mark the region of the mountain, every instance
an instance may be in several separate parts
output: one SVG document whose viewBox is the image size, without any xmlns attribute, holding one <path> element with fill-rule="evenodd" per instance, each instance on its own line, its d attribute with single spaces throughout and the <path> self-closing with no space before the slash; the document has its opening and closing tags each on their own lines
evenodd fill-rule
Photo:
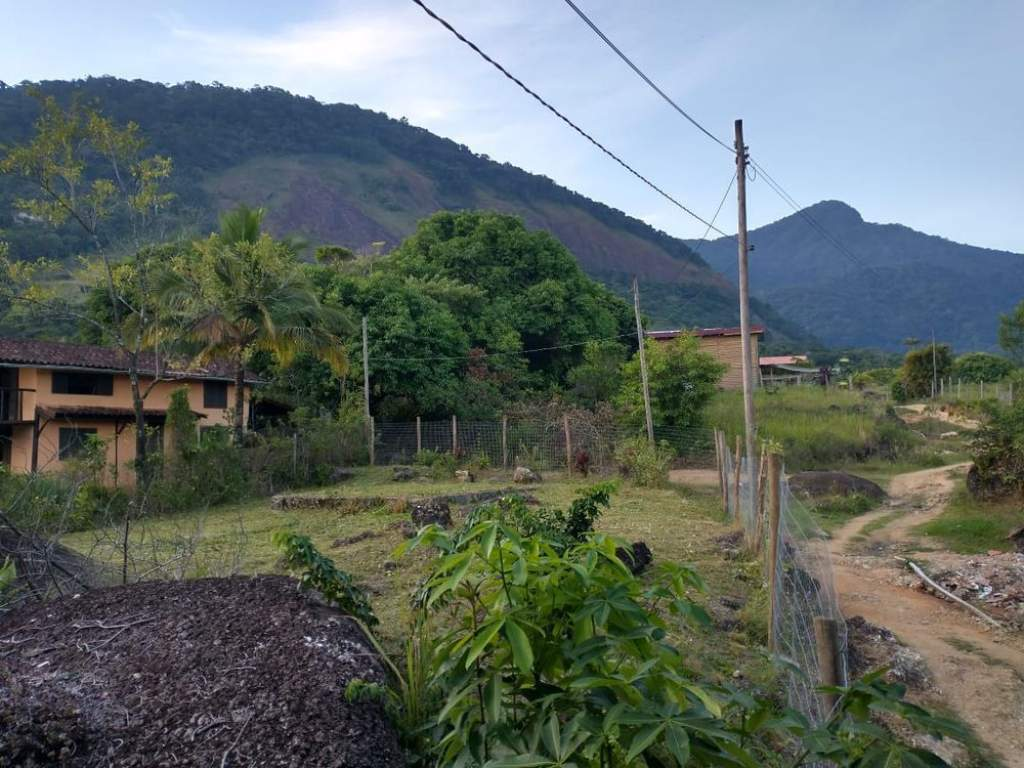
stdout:
<svg viewBox="0 0 1024 768">
<path fill-rule="evenodd" d="M 956 351 L 995 350 L 999 312 L 1007 312 L 1024 297 L 1024 255 L 977 247 L 918 232 L 903 225 L 867 223 L 855 209 L 839 201 L 823 201 L 804 210 L 853 256 L 845 256 L 829 243 L 798 213 L 749 232 L 751 292 L 832 346 L 867 347 L 896 350 L 907 336 L 930 340 L 933 329 L 938 340 L 952 343 Z M 736 279 L 736 237 L 703 243 L 699 253 L 721 274 Z"/>
<path fill-rule="evenodd" d="M 313 244 L 334 243 L 361 250 L 392 247 L 412 232 L 418 220 L 440 209 L 492 209 L 521 216 L 529 227 L 548 229 L 571 249 L 587 273 L 624 295 L 634 274 L 639 278 L 644 311 L 658 327 L 734 325 L 737 321 L 736 290 L 681 241 L 621 212 L 558 185 L 551 180 L 472 152 L 469 148 L 383 114 L 344 104 L 325 104 L 265 86 L 247 90 L 193 83 L 169 85 L 104 77 L 73 81 L 46 81 L 35 86 L 66 104 L 75 95 L 92 101 L 116 120 L 137 122 L 153 150 L 173 158 L 177 211 L 170 230 L 207 232 L 215 226 L 217 213 L 241 202 L 268 208 L 268 229 L 275 234 L 301 234 Z M 55 232 L 18 216 L 13 204 L 19 190 L 10 180 L 0 178 L 0 227 L 16 258 L 68 257 L 88 246 L 72 227 Z M 25 86 L 0 86 L 0 145 L 28 138 L 39 107 Z M 777 341 L 813 345 L 815 340 L 763 303 L 754 304 L 755 319 L 767 325 Z"/>
</svg>

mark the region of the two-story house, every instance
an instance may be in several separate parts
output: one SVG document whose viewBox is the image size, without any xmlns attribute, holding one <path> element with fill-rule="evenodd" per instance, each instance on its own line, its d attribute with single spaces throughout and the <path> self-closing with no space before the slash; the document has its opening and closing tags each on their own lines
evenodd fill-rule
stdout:
<svg viewBox="0 0 1024 768">
<path fill-rule="evenodd" d="M 132 482 L 131 462 L 135 459 L 135 421 L 126 359 L 121 350 L 99 346 L 20 339 L 0 338 L 0 460 L 16 472 L 57 471 L 80 451 L 88 435 L 95 435 L 106 443 L 107 464 L 117 469 L 113 476 L 123 482 Z M 144 413 L 154 449 L 162 449 L 164 423 L 171 395 L 176 389 L 187 387 L 190 407 L 200 420 L 200 429 L 230 425 L 235 386 L 229 365 L 215 364 L 202 368 L 159 365 L 155 355 L 145 354 L 141 366 L 143 389 L 150 388 L 145 400 Z M 247 380 L 244 394 L 247 416 L 251 405 L 251 380 Z"/>
</svg>

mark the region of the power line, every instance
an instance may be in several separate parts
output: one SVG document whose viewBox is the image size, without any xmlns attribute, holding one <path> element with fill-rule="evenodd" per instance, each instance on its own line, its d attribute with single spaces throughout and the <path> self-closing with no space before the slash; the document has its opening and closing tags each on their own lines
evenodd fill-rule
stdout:
<svg viewBox="0 0 1024 768">
<path fill-rule="evenodd" d="M 565 0 L 566 3 L 631 69 L 683 117 L 704 134 L 729 152 L 735 155 L 735 149 L 724 141 L 720 139 L 683 109 L 658 86 L 627 56 L 618 48 L 590 18 L 571 0 Z"/>
<path fill-rule="evenodd" d="M 459 40 L 466 45 L 553 114 L 593 145 L 642 182 L 676 207 L 723 236 L 727 234 L 680 202 L 630 165 L 567 117 L 486 53 L 478 46 L 462 34 L 451 24 L 432 10 L 421 0 L 411 0 L 429 16 L 443 26 Z"/>
<path fill-rule="evenodd" d="M 717 144 L 735 154 L 736 148 L 730 146 L 720 139 L 683 109 L 670 97 L 619 48 L 579 7 L 573 0 L 564 0 L 569 7 L 587 24 L 596 35 L 653 90 L 679 114 Z M 768 186 L 810 225 L 823 239 L 848 259 L 872 273 L 876 278 L 881 279 L 881 275 L 862 259 L 851 251 L 793 199 L 777 181 L 758 163 L 751 158 L 750 163 L 765 179 Z"/>
</svg>

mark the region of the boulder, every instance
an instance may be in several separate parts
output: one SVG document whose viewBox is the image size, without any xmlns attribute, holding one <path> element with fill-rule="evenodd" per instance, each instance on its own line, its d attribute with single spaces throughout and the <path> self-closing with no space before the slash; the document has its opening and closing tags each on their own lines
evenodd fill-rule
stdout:
<svg viewBox="0 0 1024 768">
<path fill-rule="evenodd" d="M 527 484 L 540 483 L 542 480 L 540 474 L 525 466 L 517 466 L 514 471 L 513 476 L 513 482 L 521 484 Z"/>
<path fill-rule="evenodd" d="M 428 501 L 412 503 L 410 509 L 410 515 L 413 522 L 419 527 L 434 524 L 447 528 L 452 525 L 451 511 L 449 506 L 446 502 Z"/>
<path fill-rule="evenodd" d="M 653 560 L 653 554 L 644 541 L 635 542 L 628 548 L 620 547 L 616 549 L 616 555 L 629 569 L 633 575 L 638 575 L 647 569 Z"/>
<path fill-rule="evenodd" d="M 882 501 L 886 495 L 884 490 L 874 482 L 842 471 L 807 471 L 794 474 L 789 479 L 789 487 L 795 494 L 808 498 L 819 498 L 831 496 L 848 496 L 857 494 L 876 501 Z"/>
<path fill-rule="evenodd" d="M 330 478 L 331 482 L 336 484 L 351 480 L 355 475 L 354 470 L 346 467 L 336 467 L 331 471 Z"/>
<path fill-rule="evenodd" d="M 1013 490 L 1011 486 L 1003 481 L 995 471 L 983 472 L 973 463 L 967 473 L 966 486 L 972 498 L 985 500 L 998 499 L 1009 495 Z"/>
<path fill-rule="evenodd" d="M 455 478 L 459 481 L 465 483 L 470 483 L 475 482 L 475 477 L 471 471 L 467 469 L 463 470 L 457 470 L 455 473 Z"/>
<path fill-rule="evenodd" d="M 406 482 L 414 480 L 416 477 L 416 472 L 412 467 L 402 466 L 394 466 L 392 472 L 392 479 L 397 482 Z"/>
</svg>

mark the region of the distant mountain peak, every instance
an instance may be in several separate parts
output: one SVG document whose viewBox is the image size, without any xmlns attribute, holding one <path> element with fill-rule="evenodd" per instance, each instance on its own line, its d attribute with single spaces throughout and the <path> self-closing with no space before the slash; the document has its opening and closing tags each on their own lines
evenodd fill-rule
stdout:
<svg viewBox="0 0 1024 768">
<path fill-rule="evenodd" d="M 835 200 L 825 200 L 803 209 L 823 224 L 821 220 L 826 219 L 839 225 L 862 224 L 864 220 L 860 213 L 854 208 L 843 201 Z"/>
</svg>

